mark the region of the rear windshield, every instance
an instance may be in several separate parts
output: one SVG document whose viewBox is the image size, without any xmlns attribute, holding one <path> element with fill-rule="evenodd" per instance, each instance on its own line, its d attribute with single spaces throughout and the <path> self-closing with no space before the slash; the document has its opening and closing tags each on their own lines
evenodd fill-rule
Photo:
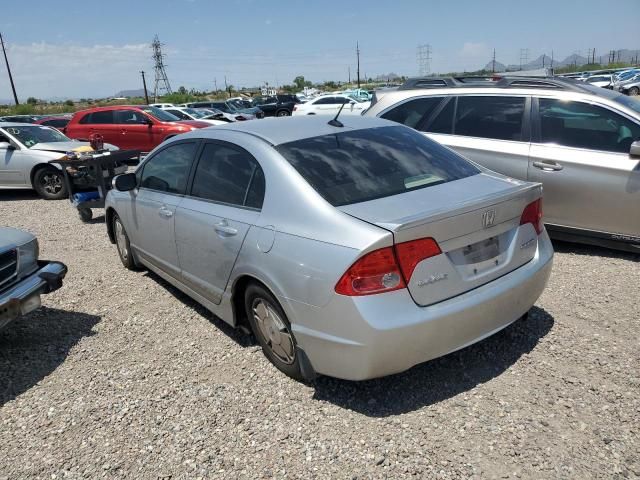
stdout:
<svg viewBox="0 0 640 480">
<path fill-rule="evenodd" d="M 457 154 L 411 129 L 401 126 L 390 126 L 350 131 L 305 139 L 283 144 L 275 147 L 284 158 L 289 161 L 313 188 L 332 205 L 338 206 L 356 203 L 394 195 L 456 180 L 481 173 L 476 167 Z"/>
</svg>

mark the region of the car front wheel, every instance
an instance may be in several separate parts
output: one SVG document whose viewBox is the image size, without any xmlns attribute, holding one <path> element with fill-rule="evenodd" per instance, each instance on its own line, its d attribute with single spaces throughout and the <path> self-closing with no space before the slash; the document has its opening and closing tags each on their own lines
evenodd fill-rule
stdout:
<svg viewBox="0 0 640 480">
<path fill-rule="evenodd" d="M 629 95 L 632 96 L 636 96 L 640 94 L 640 88 L 638 87 L 633 87 L 629 89 Z"/>
<path fill-rule="evenodd" d="M 63 173 L 59 170 L 53 167 L 47 166 L 36 171 L 33 178 L 33 187 L 41 197 L 47 200 L 57 200 L 65 198 L 68 195 Z"/>
<path fill-rule="evenodd" d="M 119 257 L 123 265 L 128 269 L 133 270 L 137 270 L 137 265 L 133 257 L 129 239 L 121 220 L 117 214 L 113 214 L 113 232 Z"/>
</svg>

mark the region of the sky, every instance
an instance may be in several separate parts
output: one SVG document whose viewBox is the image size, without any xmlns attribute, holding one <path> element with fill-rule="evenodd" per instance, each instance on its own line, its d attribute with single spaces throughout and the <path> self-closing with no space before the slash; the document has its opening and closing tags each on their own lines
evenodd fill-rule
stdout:
<svg viewBox="0 0 640 480">
<path fill-rule="evenodd" d="M 258 0 L 108 0 L 30 0 L 12 3 L 0 16 L 0 31 L 4 37 L 19 100 L 31 96 L 44 99 L 112 96 L 121 90 L 142 88 L 140 71 L 145 69 L 150 89 L 154 80 L 151 42 L 157 33 L 164 47 L 167 75 L 174 90 L 181 86 L 205 91 L 224 87 L 224 76 L 234 87 L 289 84 L 299 74 L 312 81 L 347 80 L 350 68 L 352 80 L 356 75 L 356 41 L 361 49 L 361 76 L 373 77 L 391 72 L 410 76 L 418 74 L 417 45 L 428 44 L 432 47 L 431 71 L 438 72 L 473 70 L 483 67 L 491 58 L 494 47 L 498 62 L 519 64 L 520 49 L 528 48 L 530 61 L 545 53 L 559 59 L 596 48 L 596 57 L 613 49 L 640 49 L 640 0 L 615 0 L 615 11 L 601 0 L 462 0 L 444 1 L 422 0 L 348 1 Z M 4 62 L 0 62 L 0 99 L 12 98 Z"/>
</svg>

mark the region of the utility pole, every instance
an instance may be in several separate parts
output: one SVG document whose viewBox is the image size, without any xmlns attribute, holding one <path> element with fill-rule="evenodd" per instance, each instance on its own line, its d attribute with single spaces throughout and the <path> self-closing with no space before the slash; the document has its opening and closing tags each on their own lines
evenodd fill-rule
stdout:
<svg viewBox="0 0 640 480">
<path fill-rule="evenodd" d="M 15 87 L 7 57 L 5 46 L 2 36 L 1 32 L 0 35 L 0 43 L 2 46 L 3 53 L 10 82 L 14 98 L 15 104 L 19 105 L 18 97 L 17 96 Z"/>
<path fill-rule="evenodd" d="M 552 49 L 551 56 L 551 67 L 553 70 L 554 62 L 554 52 Z"/>
<path fill-rule="evenodd" d="M 217 78 L 214 78 L 214 82 L 215 90 L 214 94 L 216 94 L 216 96 L 218 91 L 217 84 Z"/>
<path fill-rule="evenodd" d="M 147 105 L 149 105 L 149 100 L 146 82 L 145 76 L 145 72 L 143 71 L 139 72 L 141 73 L 144 91 L 145 99 Z"/>
<path fill-rule="evenodd" d="M 225 91 L 228 95 L 227 99 L 228 98 L 230 97 L 230 94 L 228 90 L 227 78 L 225 74 L 224 79 L 225 87 Z"/>
<path fill-rule="evenodd" d="M 348 68 L 348 83 L 351 84 L 350 68 L 350 65 Z"/>
<path fill-rule="evenodd" d="M 357 41 L 356 49 L 357 59 L 357 83 L 359 89 L 361 85 L 360 78 L 360 57 L 359 42 Z"/>
<path fill-rule="evenodd" d="M 158 35 L 156 34 L 151 46 L 153 51 L 153 57 L 155 64 L 155 68 L 154 102 L 157 102 L 159 93 L 171 94 L 172 92 L 165 69 L 164 60 L 164 55 L 161 50 L 162 44 L 160 43 Z"/>
<path fill-rule="evenodd" d="M 496 54 L 495 48 L 493 49 L 492 66 L 492 73 L 495 73 Z"/>
<path fill-rule="evenodd" d="M 422 45 L 418 45 L 417 50 L 417 56 L 419 71 L 419 76 L 427 76 L 430 72 L 430 68 L 431 54 L 432 52 L 430 44 L 424 44 Z"/>
</svg>

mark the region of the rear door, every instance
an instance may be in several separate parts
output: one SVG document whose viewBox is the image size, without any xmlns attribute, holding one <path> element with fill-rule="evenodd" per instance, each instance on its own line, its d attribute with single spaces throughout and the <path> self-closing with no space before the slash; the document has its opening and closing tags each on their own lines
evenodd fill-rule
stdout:
<svg viewBox="0 0 640 480">
<path fill-rule="evenodd" d="M 525 96 L 479 95 L 460 95 L 450 100 L 433 120 L 422 128 L 432 138 L 452 148 L 466 157 L 491 170 L 526 181 L 530 143 L 530 99 Z"/>
<path fill-rule="evenodd" d="M 155 153 L 145 162 L 139 175 L 139 187 L 134 193 L 129 225 L 131 245 L 143 259 L 175 278 L 180 278 L 180 270 L 175 239 L 175 212 L 185 194 L 189 176 L 199 143 L 198 139 L 186 141 L 173 142 Z"/>
<path fill-rule="evenodd" d="M 534 141 L 531 148 L 528 174 L 530 180 L 543 183 L 545 199 L 545 222 L 550 224 L 640 237 L 640 160 L 629 156 L 630 144 L 640 138 L 640 125 L 635 121 L 602 105 L 580 101 L 568 101 L 541 97 L 534 100 Z"/>
<path fill-rule="evenodd" d="M 176 218 L 176 237 L 183 282 L 199 294 L 216 304 L 220 302 L 232 269 L 249 228 L 256 222 L 260 214 L 265 188 L 264 175 L 257 161 L 244 149 L 226 142 L 208 141 L 204 145 L 198 161 L 189 194 L 178 207 Z"/>
</svg>

